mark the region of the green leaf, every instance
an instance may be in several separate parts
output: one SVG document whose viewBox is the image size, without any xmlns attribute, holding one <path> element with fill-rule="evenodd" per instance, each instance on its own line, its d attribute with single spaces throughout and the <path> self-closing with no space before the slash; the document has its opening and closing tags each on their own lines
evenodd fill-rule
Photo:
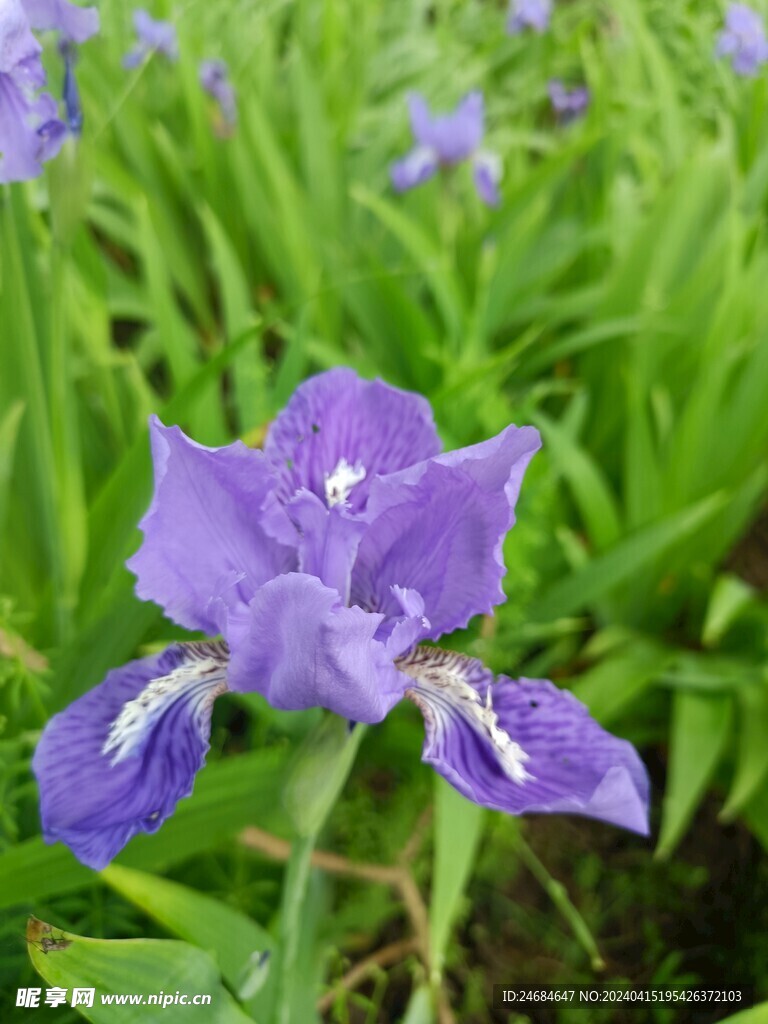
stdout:
<svg viewBox="0 0 768 1024">
<path fill-rule="evenodd" d="M 553 460 L 556 469 L 567 481 L 593 543 L 598 550 L 609 548 L 621 537 L 621 526 L 615 498 L 600 467 L 569 433 L 552 420 L 539 412 L 534 418 L 536 425 L 540 427 L 548 453 Z"/>
<path fill-rule="evenodd" d="M 701 527 L 723 508 L 727 499 L 724 493 L 718 492 L 697 503 L 667 517 L 630 535 L 562 581 L 553 586 L 534 602 L 530 610 L 530 618 L 534 621 L 543 622 L 576 612 L 600 599 L 618 585 L 628 582 L 638 571 L 652 563 Z"/>
<path fill-rule="evenodd" d="M 484 809 L 466 799 L 437 774 L 435 780 L 435 798 L 434 869 L 430 905 L 430 952 L 433 970 L 441 972 L 452 925 L 458 915 L 465 887 L 470 877 L 485 818 Z"/>
<path fill-rule="evenodd" d="M 570 688 L 573 695 L 586 704 L 593 716 L 604 726 L 619 718 L 626 709 L 645 692 L 662 671 L 669 658 L 669 654 L 661 648 L 650 643 L 637 640 L 625 649 L 606 658 L 574 680 Z"/>
<path fill-rule="evenodd" d="M 180 884 L 113 863 L 100 874 L 108 885 L 138 907 L 172 933 L 212 954 L 225 980 L 235 991 L 246 966 L 254 952 L 262 953 L 273 949 L 274 941 L 267 931 L 239 911 L 219 901 Z"/>
<path fill-rule="evenodd" d="M 279 788 L 284 769 L 286 755 L 280 750 L 262 750 L 209 765 L 197 779 L 193 796 L 181 802 L 172 818 L 156 834 L 136 836 L 118 858 L 120 864 L 143 869 L 160 869 L 215 846 L 247 825 L 266 820 L 274 811 L 274 794 Z M 40 837 L 24 841 L 0 854 L 0 908 L 39 901 L 80 889 L 98 879 L 99 875 L 84 867 L 64 845 L 46 846 Z"/>
<path fill-rule="evenodd" d="M 656 853 L 657 857 L 666 857 L 671 854 L 686 831 L 719 761 L 730 732 L 732 712 L 732 701 L 729 695 L 705 694 L 681 690 L 674 693 L 670 746 L 670 759 L 667 786 L 663 806 L 661 831 Z"/>
<path fill-rule="evenodd" d="M 13 403 L 0 421 L 0 530 L 4 523 L 7 501 L 7 493 L 11 478 L 19 429 L 25 406 L 23 401 L 19 400 Z"/>
<path fill-rule="evenodd" d="M 434 1003 L 430 988 L 425 985 L 416 989 L 410 998 L 402 1024 L 434 1024 L 435 1020 Z"/>
<path fill-rule="evenodd" d="M 352 198 L 361 205 L 370 210 L 384 226 L 388 228 L 414 260 L 418 269 L 429 283 L 444 320 L 448 337 L 457 337 L 465 316 L 459 284 L 440 249 L 414 221 L 393 204 L 360 185 L 355 185 L 351 190 Z"/>
<path fill-rule="evenodd" d="M 726 1018 L 720 1024 L 768 1024 L 768 1002 L 764 1002 Z"/>
<path fill-rule="evenodd" d="M 95 939 L 61 931 L 35 918 L 30 918 L 27 929 L 28 950 L 32 964 L 48 985 L 66 989 L 70 995 L 73 988 L 95 988 L 93 1007 L 77 1006 L 82 1016 L 96 1024 L 106 1024 L 154 1021 L 198 1021 L 213 1024 L 244 1024 L 251 1020 L 238 1006 L 223 986 L 216 966 L 205 952 L 183 942 L 148 939 L 114 940 Z M 101 1001 L 109 995 L 140 995 L 143 1001 L 156 996 L 159 1002 L 151 1005 L 118 1005 Z M 210 1005 L 174 1004 L 178 992 L 179 997 L 210 996 Z"/>
<path fill-rule="evenodd" d="M 702 630 L 702 644 L 708 648 L 717 645 L 741 612 L 754 600 L 755 590 L 739 577 L 729 574 L 721 574 L 717 579 L 711 593 Z"/>
<path fill-rule="evenodd" d="M 765 780 L 768 772 L 768 688 L 765 684 L 741 686 L 737 692 L 738 721 L 736 770 L 729 794 L 720 816 L 722 821 L 730 821 L 745 806 Z"/>
</svg>

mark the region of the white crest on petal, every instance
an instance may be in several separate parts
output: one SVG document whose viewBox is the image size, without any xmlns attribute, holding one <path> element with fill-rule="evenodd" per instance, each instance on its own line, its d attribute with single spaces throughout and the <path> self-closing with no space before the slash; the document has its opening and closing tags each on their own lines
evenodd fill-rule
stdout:
<svg viewBox="0 0 768 1024">
<path fill-rule="evenodd" d="M 332 473 L 324 473 L 324 485 L 326 502 L 329 508 L 340 503 L 346 503 L 352 488 L 366 478 L 366 469 L 359 460 L 353 466 L 342 456 Z"/>
<path fill-rule="evenodd" d="M 483 150 L 477 152 L 474 158 L 475 166 L 486 173 L 494 185 L 498 185 L 501 181 L 503 174 L 503 165 L 501 157 L 493 151 Z"/>
<path fill-rule="evenodd" d="M 481 684 L 491 675 L 479 661 L 458 653 L 439 648 L 419 647 L 408 655 L 396 661 L 396 667 L 414 680 L 416 685 L 404 694 L 415 702 L 427 720 L 457 711 L 467 722 L 487 739 L 504 773 L 513 781 L 521 785 L 534 778 L 524 766 L 530 757 L 499 724 L 492 702 L 492 684 L 488 684 L 484 702 L 474 684 Z"/>
<path fill-rule="evenodd" d="M 125 704 L 111 726 L 101 752 L 105 755 L 114 754 L 109 764 L 113 766 L 132 754 L 140 747 L 164 711 L 177 700 L 185 700 L 193 704 L 192 715 L 198 721 L 209 712 L 214 700 L 227 689 L 226 673 L 229 657 L 228 647 L 222 642 L 198 642 L 178 645 L 184 649 L 184 659 L 169 674 L 150 680 L 138 696 Z"/>
</svg>

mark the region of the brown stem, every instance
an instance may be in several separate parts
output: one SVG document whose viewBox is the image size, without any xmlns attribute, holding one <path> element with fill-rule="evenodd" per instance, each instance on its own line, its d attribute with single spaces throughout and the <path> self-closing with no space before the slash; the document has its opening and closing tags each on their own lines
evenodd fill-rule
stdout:
<svg viewBox="0 0 768 1024">
<path fill-rule="evenodd" d="M 28 669 L 35 672 L 44 672 L 49 666 L 47 658 L 29 645 L 21 637 L 10 634 L 0 628 L 0 657 L 11 659 L 17 659 Z"/>
<path fill-rule="evenodd" d="M 325 851 L 315 850 L 311 856 L 311 864 L 327 872 L 398 887 L 401 877 L 401 870 L 396 867 L 352 861 L 339 855 Z M 250 825 L 240 834 L 239 839 L 243 845 L 261 852 L 275 860 L 287 861 L 290 855 L 291 846 L 289 842 Z"/>
<path fill-rule="evenodd" d="M 376 967 L 380 968 L 389 967 L 402 961 L 410 954 L 419 952 L 419 943 L 414 939 L 403 939 L 385 946 L 371 954 L 354 966 L 335 983 L 333 988 L 319 999 L 317 1003 L 317 1011 L 324 1014 L 332 1007 L 339 990 L 352 991 L 360 985 Z"/>
</svg>

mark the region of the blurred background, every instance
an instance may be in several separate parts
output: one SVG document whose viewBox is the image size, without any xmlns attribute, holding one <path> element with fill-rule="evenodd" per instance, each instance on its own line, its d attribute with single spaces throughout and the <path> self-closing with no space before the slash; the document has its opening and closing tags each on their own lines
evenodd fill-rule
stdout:
<svg viewBox="0 0 768 1024">
<path fill-rule="evenodd" d="M 179 60 L 154 53 L 130 71 L 121 62 L 136 41 L 129 4 L 101 0 L 101 33 L 79 49 L 76 67 L 85 124 L 37 181 L 0 187 L 0 982 L 4 996 L 37 982 L 23 939 L 28 914 L 95 939 L 179 939 L 168 959 L 198 977 L 201 948 L 235 1007 L 257 1019 L 268 969 L 248 957 L 286 939 L 285 848 L 292 835 L 282 798 L 286 767 L 316 715 L 276 713 L 256 696 L 217 701 L 209 763 L 176 816 L 156 836 L 136 838 L 102 878 L 79 865 L 65 848 L 42 845 L 30 759 L 44 722 L 113 667 L 183 636 L 153 605 L 137 601 L 125 563 L 152 490 L 146 418 L 153 411 L 205 444 L 260 443 L 269 422 L 305 376 L 340 363 L 428 396 L 447 448 L 477 442 L 511 423 L 537 425 L 545 444 L 529 470 L 506 551 L 508 603 L 447 643 L 510 675 L 548 676 L 577 695 L 604 726 L 637 744 L 653 780 L 652 838 L 646 840 L 577 818 L 515 820 L 462 803 L 418 761 L 424 731 L 417 710 L 401 706 L 367 736 L 320 846 L 348 860 L 401 868 L 428 907 L 431 951 L 443 974 L 434 1008 L 404 885 L 317 868 L 301 913 L 292 1021 L 485 1023 L 527 1020 L 491 1008 L 491 985 L 627 980 L 635 984 L 747 984 L 768 1000 L 768 444 L 768 71 L 741 76 L 715 50 L 728 8 L 716 0 L 559 0 L 546 30 L 508 33 L 506 5 L 492 0 L 212 0 L 156 3 L 150 12 L 177 25 Z M 486 145 L 504 164 L 498 207 L 482 204 L 466 166 L 397 195 L 389 167 L 412 147 L 406 95 L 417 89 L 441 112 L 476 88 L 486 97 Z M 590 1022 L 723 1020 L 724 1009 L 590 1010 Z M 198 82 L 201 59 L 224 59 L 237 99 L 233 125 Z M 590 105 L 572 118 L 552 108 L 550 81 L 589 87 Z M 2 1021 L 29 1020 L 37 1013 L 78 1020 L 75 1009 L 19 1010 L 9 1004 Z M 51 91 L 60 93 L 64 63 L 52 40 L 45 53 Z M 547 1007 L 537 1022 L 586 1019 Z M 170 1008 L 159 1019 L 197 1019 Z"/>
</svg>

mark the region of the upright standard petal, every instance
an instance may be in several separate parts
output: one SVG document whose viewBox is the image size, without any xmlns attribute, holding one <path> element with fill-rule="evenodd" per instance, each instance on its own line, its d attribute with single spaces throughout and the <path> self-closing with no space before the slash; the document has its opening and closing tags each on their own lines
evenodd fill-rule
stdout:
<svg viewBox="0 0 768 1024">
<path fill-rule="evenodd" d="M 387 618 L 400 616 L 401 608 L 392 588 L 407 588 L 418 592 L 424 603 L 424 613 L 431 623 L 429 636 L 433 638 L 461 627 L 477 614 L 487 613 L 505 599 L 500 583 L 505 571 L 500 555 L 500 543 L 508 528 L 509 508 L 503 492 L 490 498 L 465 473 L 431 462 L 416 483 L 388 485 L 387 477 L 372 491 L 369 529 L 361 540 L 352 579 L 352 601 L 367 610 L 384 614 Z"/>
<path fill-rule="evenodd" d="M 399 669 L 414 680 L 406 694 L 424 713 L 426 734 L 422 758 L 467 798 L 485 807 L 510 813 L 570 813 L 598 819 L 646 835 L 648 831 L 649 784 L 646 771 L 633 745 L 604 731 L 579 701 L 547 680 L 512 680 L 502 675 L 497 679 L 478 660 L 436 648 L 420 648 L 397 662 Z"/>
<path fill-rule="evenodd" d="M 43 31 L 50 30 L 60 31 L 63 37 L 76 43 L 83 43 L 99 31 L 99 13 L 95 7 L 79 7 L 67 0 L 21 0 L 33 28 Z"/>
<path fill-rule="evenodd" d="M 484 101 L 481 91 L 474 91 L 467 94 L 451 113 L 432 116 L 425 100 L 420 94 L 411 94 L 408 98 L 413 134 L 418 145 L 435 153 L 440 163 L 451 165 L 469 158 L 477 149 L 482 141 L 484 130 Z"/>
<path fill-rule="evenodd" d="M 336 591 L 325 586 L 315 577 L 298 573 L 291 573 L 272 580 L 261 587 L 250 604 L 247 617 L 230 636 L 231 656 L 229 683 L 232 690 L 259 691 L 276 708 L 290 710 L 323 707 L 356 722 L 373 723 L 381 721 L 394 704 L 401 699 L 408 679 L 396 670 L 386 646 L 374 638 L 383 616 L 369 614 L 357 607 L 345 607 Z"/>
<path fill-rule="evenodd" d="M 221 643 L 175 644 L 161 654 L 138 660 L 110 672 L 102 683 L 50 720 L 34 754 L 33 769 L 39 784 L 43 833 L 46 843 L 63 842 L 88 866 L 101 871 L 135 833 L 156 831 L 175 808 L 178 800 L 191 794 L 195 775 L 204 763 L 209 744 L 211 708 L 216 697 L 226 689 L 227 648 Z"/>
<path fill-rule="evenodd" d="M 370 526 L 360 543 L 352 580 L 352 600 L 367 610 L 395 617 L 402 613 L 391 588 L 411 588 L 420 594 L 431 627 L 426 635 L 433 639 L 466 625 L 473 616 L 488 613 L 505 598 L 500 582 L 506 571 L 502 552 L 503 540 L 514 521 L 514 509 L 525 469 L 541 442 L 535 429 L 510 427 L 491 440 L 439 456 L 374 482 L 364 517 Z"/>
<path fill-rule="evenodd" d="M 328 508 L 317 495 L 306 489 L 301 489 L 285 507 L 285 512 L 294 525 L 296 530 L 299 571 L 317 578 L 326 586 L 337 591 L 343 603 L 348 605 L 350 596 L 351 575 L 360 540 L 366 529 L 364 521 L 344 515 L 338 505 Z"/>
<path fill-rule="evenodd" d="M 302 487 L 314 492 L 330 507 L 340 503 L 353 512 L 359 511 L 365 504 L 372 480 L 378 475 L 391 473 L 434 455 L 441 450 L 429 404 L 422 396 L 395 388 L 378 379 L 372 381 L 364 380 L 350 369 L 337 368 L 311 378 L 300 386 L 270 428 L 263 450 L 279 475 L 281 496 L 287 500 Z"/>
<path fill-rule="evenodd" d="M 170 60 L 175 61 L 178 57 L 178 40 L 175 26 L 172 22 L 153 19 L 144 9 L 139 9 L 134 12 L 134 24 L 139 40 L 150 49 L 161 53 Z"/>
<path fill-rule="evenodd" d="M 156 21 L 144 9 L 136 9 L 133 15 L 133 19 L 138 39 L 138 45 L 123 58 L 123 66 L 129 69 L 135 68 L 147 57 L 154 52 L 160 53 L 171 61 L 176 61 L 178 57 L 178 43 L 176 29 L 173 23 L 165 21 Z"/>
<path fill-rule="evenodd" d="M 28 16 L 19 0 L 4 0 L 0 10 L 0 75 L 11 72 L 22 62 L 39 55 L 41 51 L 41 46 L 32 34 Z M 35 82 L 36 87 L 43 82 Z"/>
<path fill-rule="evenodd" d="M 236 576 L 235 595 L 245 606 L 262 583 L 295 566 L 296 553 L 268 536 L 260 522 L 260 509 L 270 499 L 274 484 L 273 472 L 263 453 L 250 449 L 240 442 L 221 448 L 207 448 L 188 439 L 178 427 L 166 427 L 155 417 L 150 424 L 155 477 L 154 495 L 149 509 L 140 524 L 145 537 L 141 547 L 127 564 L 137 577 L 136 592 L 141 598 L 157 602 L 169 617 L 184 627 L 215 634 L 224 628 L 219 614 L 222 585 L 230 586 Z"/>
</svg>

